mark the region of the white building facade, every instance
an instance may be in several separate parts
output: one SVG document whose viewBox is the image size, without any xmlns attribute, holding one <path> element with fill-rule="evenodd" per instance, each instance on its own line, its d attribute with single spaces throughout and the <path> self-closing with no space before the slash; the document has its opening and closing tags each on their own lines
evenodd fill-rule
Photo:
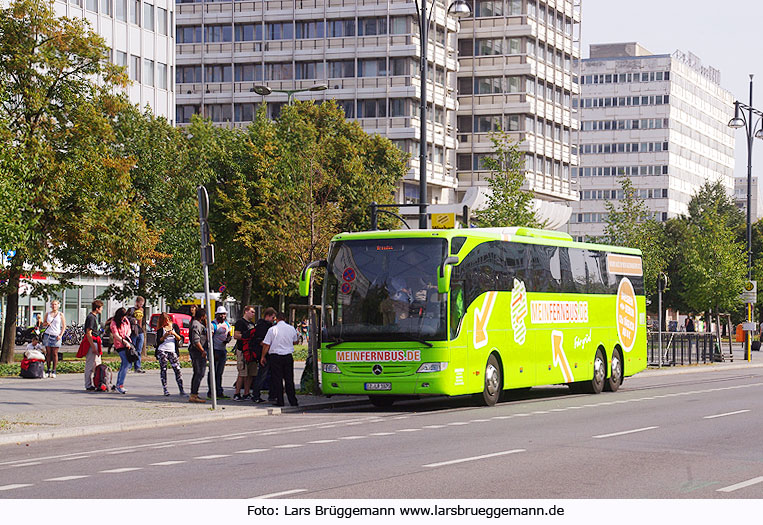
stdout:
<svg viewBox="0 0 763 525">
<path fill-rule="evenodd" d="M 93 31 L 102 36 L 111 50 L 111 59 L 116 65 L 126 66 L 131 83 L 127 90 L 130 101 L 144 109 L 148 105 L 155 115 L 164 117 L 174 125 L 175 115 L 174 77 L 175 41 L 174 18 L 175 4 L 173 0 L 68 0 L 54 0 L 54 7 L 57 15 L 86 20 Z"/>
<path fill-rule="evenodd" d="M 733 95 L 720 86 L 720 72 L 710 67 L 704 67 L 696 56 L 678 51 L 670 55 L 654 55 L 636 43 L 592 45 L 589 58 L 582 61 L 580 76 L 581 96 L 580 166 L 573 171 L 581 199 L 572 205 L 569 233 L 578 240 L 603 236 L 606 217 L 606 202 L 622 198 L 618 177 L 629 177 L 656 219 L 663 221 L 687 213 L 690 199 L 706 181 L 720 181 L 731 195 L 734 190 L 734 130 L 727 126 L 733 115 Z"/>
</svg>

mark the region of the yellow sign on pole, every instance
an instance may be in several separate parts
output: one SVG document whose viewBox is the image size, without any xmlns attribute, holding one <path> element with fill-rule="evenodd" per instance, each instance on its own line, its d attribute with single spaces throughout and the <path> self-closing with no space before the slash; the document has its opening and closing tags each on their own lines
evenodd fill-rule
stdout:
<svg viewBox="0 0 763 525">
<path fill-rule="evenodd" d="M 431 224 L 433 229 L 450 229 L 455 228 L 455 213 L 431 213 Z"/>
</svg>

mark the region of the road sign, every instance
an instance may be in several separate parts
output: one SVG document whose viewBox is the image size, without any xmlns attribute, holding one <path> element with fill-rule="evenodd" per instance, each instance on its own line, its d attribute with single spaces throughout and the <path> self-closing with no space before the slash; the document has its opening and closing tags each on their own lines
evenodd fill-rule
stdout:
<svg viewBox="0 0 763 525">
<path fill-rule="evenodd" d="M 750 280 L 745 282 L 744 289 L 742 293 L 742 301 L 745 303 L 757 303 L 757 281 Z"/>
<path fill-rule="evenodd" d="M 451 229 L 455 227 L 455 213 L 431 213 L 431 220 L 432 228 L 437 229 Z"/>
</svg>

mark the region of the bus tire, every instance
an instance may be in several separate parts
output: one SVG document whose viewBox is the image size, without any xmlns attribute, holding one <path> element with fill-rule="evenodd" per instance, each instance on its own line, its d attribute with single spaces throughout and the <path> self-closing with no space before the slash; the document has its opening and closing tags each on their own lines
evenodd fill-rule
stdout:
<svg viewBox="0 0 763 525">
<path fill-rule="evenodd" d="M 606 363 L 604 353 L 602 349 L 598 348 L 595 355 L 593 365 L 594 365 L 593 376 L 590 380 L 569 383 L 570 391 L 573 393 L 598 394 L 603 390 L 606 379 Z"/>
<path fill-rule="evenodd" d="M 616 392 L 619 388 L 623 381 L 623 362 L 622 353 L 619 348 L 615 348 L 612 354 L 610 369 L 610 375 L 605 382 L 604 389 L 610 392 Z"/>
<path fill-rule="evenodd" d="M 392 406 L 395 402 L 395 398 L 391 396 L 381 395 L 368 395 L 369 399 L 371 403 L 374 407 L 381 408 L 388 408 Z"/>
<path fill-rule="evenodd" d="M 498 401 L 502 393 L 503 387 L 503 381 L 501 367 L 495 355 L 491 354 L 488 358 L 485 369 L 483 390 L 480 402 L 486 406 L 494 406 Z"/>
</svg>

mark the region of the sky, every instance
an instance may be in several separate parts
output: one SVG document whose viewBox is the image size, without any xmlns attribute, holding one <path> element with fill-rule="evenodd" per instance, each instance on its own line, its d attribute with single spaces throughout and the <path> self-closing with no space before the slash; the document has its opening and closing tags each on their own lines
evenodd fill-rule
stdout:
<svg viewBox="0 0 763 525">
<path fill-rule="evenodd" d="M 654 54 L 669 54 L 676 50 L 690 51 L 701 59 L 703 63 L 721 71 L 721 86 L 731 92 L 735 99 L 749 103 L 749 74 L 754 74 L 753 107 L 763 111 L 763 0 L 625 0 L 582 0 L 582 57 L 588 58 L 590 43 L 638 42 Z M 747 176 L 747 149 L 744 129 L 736 131 L 736 159 L 735 176 Z M 763 140 L 755 140 L 753 148 L 753 176 L 763 176 Z"/>
</svg>

